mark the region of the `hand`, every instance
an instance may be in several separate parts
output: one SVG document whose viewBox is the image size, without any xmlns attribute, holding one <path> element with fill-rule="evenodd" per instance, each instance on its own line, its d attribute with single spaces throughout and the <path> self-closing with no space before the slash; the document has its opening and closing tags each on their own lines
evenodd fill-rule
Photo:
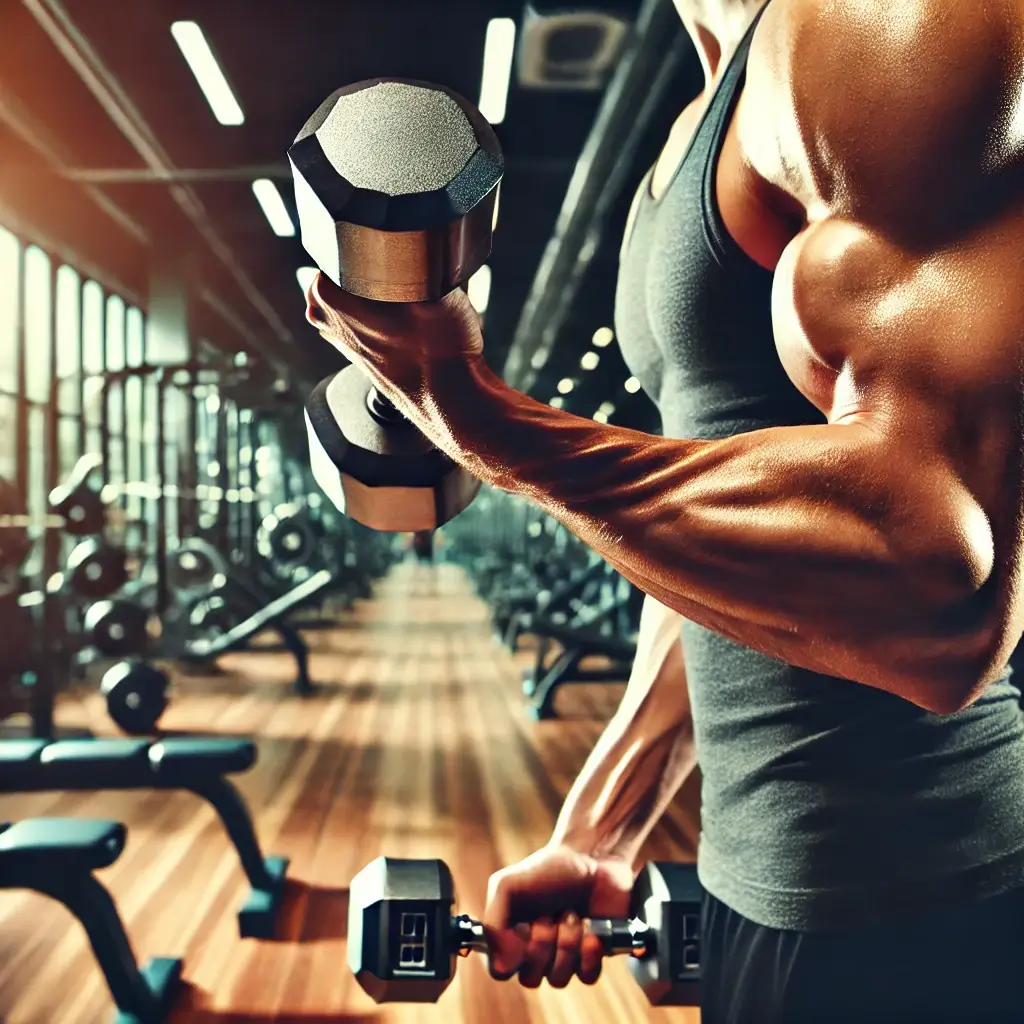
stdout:
<svg viewBox="0 0 1024 1024">
<path fill-rule="evenodd" d="M 546 977 L 553 988 L 564 988 L 575 974 L 586 984 L 595 984 L 601 973 L 603 948 L 601 940 L 585 933 L 583 919 L 595 917 L 627 918 L 634 875 L 631 865 L 622 860 L 593 858 L 564 846 L 547 846 L 520 862 L 494 874 L 490 880 L 487 904 L 482 921 L 489 940 L 491 974 L 504 980 L 518 973 L 521 986 L 536 989 Z"/>
<path fill-rule="evenodd" d="M 437 302 L 407 303 L 388 303 L 369 300 L 346 293 L 323 274 L 318 274 L 311 285 L 307 297 L 307 320 L 347 358 L 365 371 L 378 389 L 418 425 L 431 400 L 431 367 L 452 359 L 471 361 L 481 357 L 483 347 L 480 319 L 462 289 L 456 289 Z"/>
</svg>

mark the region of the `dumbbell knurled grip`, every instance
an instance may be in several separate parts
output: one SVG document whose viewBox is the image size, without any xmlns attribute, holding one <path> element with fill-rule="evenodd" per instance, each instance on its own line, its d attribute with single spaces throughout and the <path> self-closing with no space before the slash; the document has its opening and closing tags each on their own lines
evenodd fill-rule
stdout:
<svg viewBox="0 0 1024 1024">
<path fill-rule="evenodd" d="M 604 956 L 627 954 L 636 958 L 643 958 L 652 952 L 652 934 L 646 924 L 637 918 L 627 919 L 592 919 L 587 922 L 587 932 L 600 938 L 604 947 Z M 482 924 L 466 915 L 460 915 L 452 920 L 459 956 L 465 956 L 472 952 L 489 953 L 489 947 Z"/>
</svg>

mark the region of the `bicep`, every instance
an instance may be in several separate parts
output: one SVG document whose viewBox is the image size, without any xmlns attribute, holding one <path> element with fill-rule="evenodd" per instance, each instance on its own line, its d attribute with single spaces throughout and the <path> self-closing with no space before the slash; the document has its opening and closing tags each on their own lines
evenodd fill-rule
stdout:
<svg viewBox="0 0 1024 1024">
<path fill-rule="evenodd" d="M 1013 284 L 1014 255 L 1024 234 L 1024 216 L 982 226 L 957 243 L 929 253 L 908 252 L 877 231 L 835 217 L 810 227 L 787 251 L 775 294 L 775 314 L 781 360 L 799 388 L 815 375 L 828 383 L 816 400 L 836 430 L 854 422 L 868 429 L 864 435 L 886 455 L 877 470 L 891 479 L 903 505 L 930 519 L 908 535 L 923 545 L 948 543 L 961 552 L 978 580 L 989 579 L 995 566 L 1017 564 L 1016 524 L 1021 520 L 1022 496 L 1019 468 L 1019 411 L 1023 397 L 1019 363 L 1024 327 L 1024 299 Z"/>
<path fill-rule="evenodd" d="M 916 443 L 951 441 L 949 432 L 964 415 L 978 416 L 995 402 L 1004 412 L 1020 399 L 1019 351 L 1024 329 L 1024 298 L 1014 282 L 1014 255 L 1024 237 L 1024 216 L 1015 223 L 990 224 L 940 250 L 926 253 L 905 250 L 878 231 L 842 218 L 828 218 L 808 228 L 787 247 L 776 275 L 773 311 L 779 355 L 796 386 L 804 388 L 809 378 L 832 385 L 823 410 L 833 422 L 846 416 L 913 429 Z"/>
</svg>

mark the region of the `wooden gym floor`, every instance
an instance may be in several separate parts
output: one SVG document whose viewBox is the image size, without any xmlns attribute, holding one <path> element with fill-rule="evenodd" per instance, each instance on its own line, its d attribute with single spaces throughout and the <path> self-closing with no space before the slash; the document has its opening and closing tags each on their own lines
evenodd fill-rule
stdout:
<svg viewBox="0 0 1024 1024">
<path fill-rule="evenodd" d="M 163 723 L 167 730 L 256 737 L 260 761 L 250 773 L 236 778 L 253 812 L 263 850 L 291 857 L 289 889 L 278 942 L 240 941 L 234 914 L 245 890 L 238 862 L 211 810 L 191 795 L 154 792 L 0 796 L 0 819 L 68 815 L 119 819 L 129 826 L 129 845 L 120 860 L 100 876 L 114 895 L 140 960 L 157 954 L 183 956 L 188 986 L 170 1020 L 206 1024 L 414 1024 L 572 1024 L 579 1021 L 698 1024 L 697 1010 L 651 1010 L 621 962 L 610 963 L 598 986 L 526 992 L 515 983 L 492 982 L 480 956 L 461 961 L 456 979 L 437 1005 L 376 1007 L 360 990 L 346 967 L 347 883 L 356 871 L 379 854 L 447 859 L 456 878 L 461 911 L 480 912 L 490 872 L 533 851 L 547 839 L 564 795 L 622 692 L 621 686 L 576 686 L 559 696 L 562 720 L 531 724 L 523 714 L 518 675 L 530 654 L 510 655 L 492 642 L 485 609 L 457 568 L 403 565 L 379 586 L 376 597 L 343 616 L 337 629 L 309 634 L 313 677 L 323 684 L 315 697 L 303 701 L 291 694 L 288 656 L 250 653 L 224 658 L 219 678 L 177 680 L 174 702 Z M 8 1024 L 90 1024 L 109 1021 L 113 1006 L 81 929 L 62 907 L 35 894 L 0 892 L 0 1020 Z M 697 827 L 692 786 L 653 835 L 646 855 L 663 859 L 691 859 Z M 59 706 L 58 724 L 114 735 L 98 696 L 88 692 L 66 696 Z"/>
</svg>

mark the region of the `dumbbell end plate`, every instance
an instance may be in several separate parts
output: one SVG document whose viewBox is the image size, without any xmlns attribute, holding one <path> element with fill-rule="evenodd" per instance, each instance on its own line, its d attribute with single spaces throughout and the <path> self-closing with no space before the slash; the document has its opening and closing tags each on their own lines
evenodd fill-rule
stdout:
<svg viewBox="0 0 1024 1024">
<path fill-rule="evenodd" d="M 338 509 L 361 524 L 382 532 L 410 532 L 436 529 L 467 508 L 480 488 L 480 482 L 446 457 L 408 423 L 383 425 L 372 416 L 366 403 L 371 383 L 357 368 L 351 367 L 322 382 L 310 397 L 305 412 L 312 472 L 318 484 Z"/>
</svg>

